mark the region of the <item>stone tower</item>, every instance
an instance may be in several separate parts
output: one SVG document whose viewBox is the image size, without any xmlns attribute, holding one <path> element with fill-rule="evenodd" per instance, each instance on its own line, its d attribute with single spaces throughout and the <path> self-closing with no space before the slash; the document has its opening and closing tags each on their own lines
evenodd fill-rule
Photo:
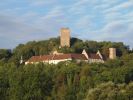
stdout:
<svg viewBox="0 0 133 100">
<path fill-rule="evenodd" d="M 116 48 L 109 48 L 109 59 L 116 59 Z"/>
<path fill-rule="evenodd" d="M 69 28 L 61 28 L 60 33 L 60 46 L 63 47 L 70 47 L 70 32 Z"/>
</svg>

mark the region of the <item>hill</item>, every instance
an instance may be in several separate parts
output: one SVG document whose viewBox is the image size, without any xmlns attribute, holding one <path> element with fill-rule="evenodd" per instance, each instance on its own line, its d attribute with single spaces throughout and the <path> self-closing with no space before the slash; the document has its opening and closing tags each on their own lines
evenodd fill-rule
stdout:
<svg viewBox="0 0 133 100">
<path fill-rule="evenodd" d="M 108 56 L 108 48 L 113 47 L 115 47 L 117 50 L 117 56 L 119 56 L 119 57 L 126 54 L 130 52 L 129 47 L 125 45 L 121 42 L 115 42 L 105 41 L 101 42 L 93 41 L 85 41 L 75 38 L 71 38 L 71 47 L 69 48 L 66 47 L 60 48 L 60 41 L 59 37 L 57 38 L 52 38 L 48 40 L 38 41 L 31 41 L 25 44 L 20 44 L 15 48 L 14 49 L 12 52 L 12 53 L 6 51 L 0 50 L 0 59 L 3 60 L 3 58 L 6 58 L 6 62 L 8 58 L 8 61 L 13 62 L 11 61 L 18 63 L 19 63 L 19 61 L 22 55 L 23 57 L 23 59 L 26 60 L 30 58 L 31 56 L 48 54 L 55 50 L 59 51 L 57 52 L 68 53 L 81 53 L 83 49 L 86 49 L 87 52 L 95 53 L 96 52 L 99 50 L 100 50 L 100 52 L 106 56 Z"/>
<path fill-rule="evenodd" d="M 85 100 L 125 100 L 132 100 L 133 96 L 133 57 L 133 53 L 129 50 L 128 46 L 125 45 L 121 42 L 109 42 L 105 41 L 101 42 L 93 41 L 85 41 L 75 38 L 71 38 L 71 48 L 63 47 L 65 48 L 60 48 L 59 38 L 50 38 L 52 39 L 41 41 L 32 41 L 25 44 L 19 44 L 12 52 L 8 50 L 1 49 L 0 52 L 0 96 L 1 100 Z M 48 54 L 55 50 L 59 52 L 68 53 L 80 53 L 84 48 L 88 52 L 95 52 L 99 49 L 104 55 L 108 56 L 108 48 L 115 47 L 117 50 L 117 54 L 118 58 L 114 60 L 108 60 L 104 63 L 99 64 L 95 63 L 91 64 L 83 62 L 77 63 L 73 61 L 69 62 L 61 62 L 56 65 L 50 64 L 38 63 L 40 64 L 32 64 L 24 65 L 19 63 L 21 55 L 26 60 L 30 58 L 31 56 L 36 55 L 41 55 Z"/>
</svg>

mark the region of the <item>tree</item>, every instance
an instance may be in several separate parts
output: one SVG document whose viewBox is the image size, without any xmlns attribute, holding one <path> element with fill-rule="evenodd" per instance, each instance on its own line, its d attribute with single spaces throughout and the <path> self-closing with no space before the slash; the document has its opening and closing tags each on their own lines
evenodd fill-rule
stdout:
<svg viewBox="0 0 133 100">
<path fill-rule="evenodd" d="M 129 83 L 131 84 L 125 86 L 125 84 L 115 84 L 111 82 L 106 82 L 108 83 L 103 83 L 99 85 L 93 89 L 90 89 L 88 92 L 88 94 L 85 100 L 132 100 L 133 95 L 131 94 L 133 90 L 132 87 L 132 83 Z M 131 86 L 130 91 L 127 89 L 130 85 Z"/>
</svg>

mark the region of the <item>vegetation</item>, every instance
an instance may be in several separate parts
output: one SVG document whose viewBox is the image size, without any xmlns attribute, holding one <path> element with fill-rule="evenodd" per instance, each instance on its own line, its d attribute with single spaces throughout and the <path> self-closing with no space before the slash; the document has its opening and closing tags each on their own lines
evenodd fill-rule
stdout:
<svg viewBox="0 0 133 100">
<path fill-rule="evenodd" d="M 53 39 L 42 41 L 37 42 L 33 41 L 26 44 L 21 44 L 15 48 L 11 53 L 9 50 L 0 50 L 0 100 L 133 100 L 133 53 L 123 43 L 101 42 L 91 41 L 87 41 L 83 42 L 83 41 L 78 39 L 72 38 L 72 48 L 59 48 L 59 38 L 53 38 Z M 83 48 L 90 52 L 95 52 L 99 50 L 108 57 L 108 47 L 116 47 L 118 52 L 119 57 L 115 60 L 111 60 L 107 59 L 107 61 L 103 64 L 97 63 L 91 64 L 83 62 L 79 63 L 75 63 L 74 61 L 68 62 L 62 62 L 56 65 L 48 64 L 41 63 L 37 64 L 20 65 L 19 62 L 21 55 L 26 60 L 34 55 L 40 55 L 47 54 L 53 51 L 53 50 L 57 50 L 61 52 L 74 52 L 81 53 Z"/>
<path fill-rule="evenodd" d="M 19 59 L 20 61 L 21 56 L 23 56 L 23 59 L 26 60 L 30 58 L 31 56 L 40 55 L 49 54 L 54 51 L 57 50 L 58 52 L 69 53 L 81 53 L 83 49 L 86 49 L 87 53 L 88 52 L 94 53 L 97 52 L 99 49 L 103 55 L 104 54 L 107 58 L 108 57 L 109 51 L 108 49 L 111 47 L 115 47 L 117 50 L 117 56 L 120 57 L 123 55 L 130 53 L 128 52 L 132 53 L 131 49 L 130 51 L 129 48 L 129 47 L 125 45 L 121 42 L 108 42 L 102 41 L 104 42 L 88 41 L 83 41 L 79 39 L 75 38 L 71 38 L 71 48 L 63 47 L 65 48 L 60 48 L 60 42 L 59 37 L 57 38 L 52 38 L 48 40 L 40 41 L 35 41 L 29 42 L 25 44 L 20 44 L 15 48 L 13 50 L 11 54 L 9 53 L 11 52 L 6 52 L 2 50 L 0 50 L 0 61 L 3 58 L 8 58 L 6 57 L 10 58 L 5 60 L 11 62 L 16 62 L 14 63 L 19 64 Z"/>
</svg>

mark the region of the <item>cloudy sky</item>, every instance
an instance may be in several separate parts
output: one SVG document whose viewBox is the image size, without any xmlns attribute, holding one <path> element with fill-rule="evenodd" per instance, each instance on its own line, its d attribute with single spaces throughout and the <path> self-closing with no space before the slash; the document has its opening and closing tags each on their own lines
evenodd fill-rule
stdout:
<svg viewBox="0 0 133 100">
<path fill-rule="evenodd" d="M 59 31 L 61 27 L 69 27 L 71 30 L 71 36 L 86 40 L 91 40 L 104 41 L 104 40 L 117 42 L 118 41 L 123 42 L 127 45 L 129 45 L 133 48 L 133 0 L 1 0 L 0 5 L 0 48 L 13 48 L 17 45 L 21 43 L 25 43 L 29 41 L 38 40 L 42 40 L 47 39 L 51 37 L 55 37 L 59 36 Z"/>
</svg>

